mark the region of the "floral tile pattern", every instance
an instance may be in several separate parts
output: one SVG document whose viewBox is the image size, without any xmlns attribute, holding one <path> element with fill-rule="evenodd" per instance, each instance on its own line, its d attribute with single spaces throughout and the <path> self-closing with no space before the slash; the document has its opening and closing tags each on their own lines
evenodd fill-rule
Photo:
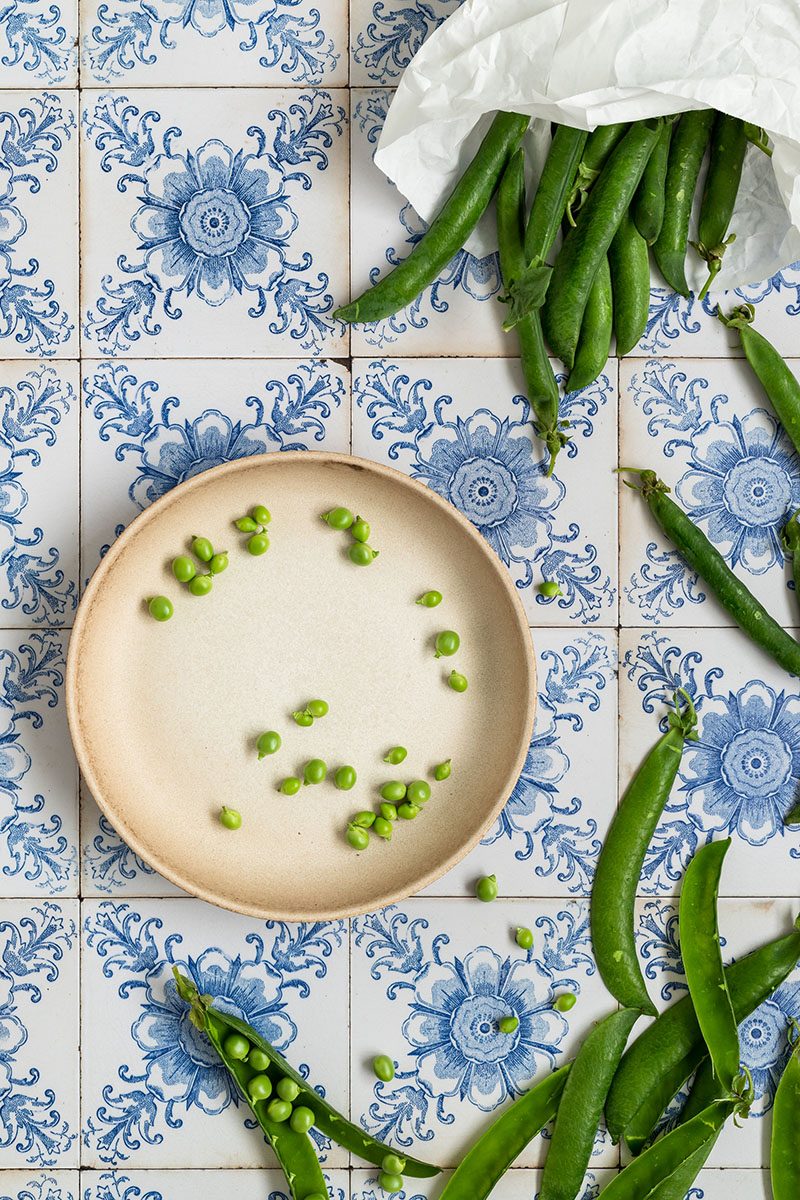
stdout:
<svg viewBox="0 0 800 1200">
<path fill-rule="evenodd" d="M 82 1200 L 195 1200 L 199 1195 L 204 1200 L 228 1200 L 233 1193 L 241 1200 L 288 1200 L 284 1176 L 280 1170 L 189 1170 L 180 1172 L 152 1170 L 135 1170 L 83 1171 L 81 1175 Z M 349 1174 L 345 1171 L 333 1170 L 326 1173 L 332 1200 L 349 1200 Z M 57 1200 L 71 1200 L 66 1196 Z"/>
<path fill-rule="evenodd" d="M 410 3 L 406 0 L 350 0 L 351 72 L 351 85 L 362 87 L 377 83 L 389 86 L 397 83 L 405 67 L 430 34 L 459 7 L 463 0 L 423 0 L 419 3 Z"/>
<path fill-rule="evenodd" d="M 79 1175 L 77 1171 L 47 1171 L 35 1172 L 31 1170 L 23 1171 L 8 1170 L 0 1173 L 0 1200 L 80 1200 Z"/>
<path fill-rule="evenodd" d="M 46 0 L 10 0 L 0 15 L 0 58 L 3 86 L 27 89 L 33 86 L 71 88 L 77 86 L 77 72 L 78 0 L 62 0 L 58 4 Z"/>
</svg>

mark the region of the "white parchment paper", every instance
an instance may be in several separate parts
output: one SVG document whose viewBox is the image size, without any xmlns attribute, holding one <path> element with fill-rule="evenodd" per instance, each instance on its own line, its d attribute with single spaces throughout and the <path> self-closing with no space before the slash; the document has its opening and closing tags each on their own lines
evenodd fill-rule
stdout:
<svg viewBox="0 0 800 1200">
<path fill-rule="evenodd" d="M 800 3 L 796 0 L 467 0 L 422 47 L 404 73 L 389 111 L 374 160 L 425 219 L 430 221 L 472 157 L 496 110 L 505 109 L 536 117 L 526 141 L 533 176 L 539 172 L 548 143 L 550 121 L 585 128 L 711 106 L 764 127 L 775 145 L 772 160 L 752 146 L 747 152 L 738 203 L 730 227 L 738 238 L 728 249 L 716 286 L 722 290 L 761 280 L 800 258 Z M 468 249 L 482 256 L 497 248 L 491 220 L 484 220 L 469 240 Z M 687 277 L 694 290 L 701 286 L 708 268 L 696 255 L 687 256 Z"/>
</svg>

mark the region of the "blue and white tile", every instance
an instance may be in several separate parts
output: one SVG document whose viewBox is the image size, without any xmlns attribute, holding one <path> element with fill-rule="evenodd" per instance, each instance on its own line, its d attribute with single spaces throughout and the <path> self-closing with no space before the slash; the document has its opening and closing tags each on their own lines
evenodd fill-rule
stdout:
<svg viewBox="0 0 800 1200">
<path fill-rule="evenodd" d="M 347 28 L 347 0 L 326 0 L 323 6 L 311 0 L 170 0 L 109 0 L 81 0 L 83 78 L 86 86 L 248 86 L 339 86 L 347 83 L 348 69 Z"/>
<path fill-rule="evenodd" d="M 78 161 L 76 127 L 76 91 L 26 93 L 3 90 L 0 94 L 0 356 L 76 358 L 77 354 L 78 286 Z"/>
<path fill-rule="evenodd" d="M 80 1200 L 79 1175 L 77 1171 L 44 1171 L 38 1172 L 9 1170 L 0 1172 L 0 1200 Z"/>
<path fill-rule="evenodd" d="M 348 1111 L 348 1039 L 331 1036 L 331 1030 L 345 1030 L 348 1022 L 348 931 L 344 921 L 295 924 L 252 921 L 192 899 L 122 902 L 85 900 L 82 909 L 82 1164 L 88 1168 L 212 1168 L 275 1167 L 274 1156 L 256 1130 L 247 1126 L 247 1114 L 206 1038 L 195 1030 L 175 989 L 172 968 L 176 965 L 222 1006 L 249 1021 L 342 1110 Z M 347 1166 L 347 1152 L 314 1135 L 326 1167 Z"/>
<path fill-rule="evenodd" d="M 517 1167 L 506 1172 L 498 1181 L 491 1193 L 493 1200 L 537 1200 L 542 1171 Z M 396 1194 L 397 1200 L 433 1200 L 440 1195 L 443 1183 L 449 1181 L 453 1172 L 447 1171 L 432 1179 L 414 1179 L 406 1178 L 404 1190 Z M 352 1200 L 383 1200 L 386 1193 L 379 1189 L 375 1172 L 355 1170 L 352 1174 Z M 614 1178 L 615 1171 L 605 1168 L 588 1171 L 583 1189 L 576 1200 L 595 1200 L 603 1188 Z"/>
<path fill-rule="evenodd" d="M 353 1111 L 370 1131 L 406 1151 L 454 1168 L 493 1114 L 497 1116 L 510 1101 L 571 1056 L 594 1023 L 615 1007 L 599 979 L 591 952 L 587 902 L 547 899 L 532 901 L 499 900 L 487 905 L 476 900 L 416 899 L 353 920 L 350 1017 L 359 1037 L 353 1039 L 351 1077 Z M 391 1083 L 377 1082 L 371 1068 L 372 1057 L 380 1052 L 392 1056 L 397 1070 Z M 594 1166 L 615 1165 L 618 1153 L 603 1130 L 596 1140 Z M 522 1166 L 541 1165 L 547 1141 L 538 1136 L 519 1159 Z M 567 990 L 576 994 L 579 1001 L 567 1017 L 553 1008 L 553 997 Z M 531 951 L 520 950 L 513 939 L 520 924 L 532 928 L 535 940 Z M 512 1035 L 499 1032 L 498 1021 L 506 1015 L 518 1016 L 519 1027 Z"/>
<path fill-rule="evenodd" d="M 616 364 L 612 362 L 596 384 L 567 398 L 562 410 L 571 423 L 573 439 L 558 458 L 554 476 L 547 477 L 548 456 L 534 435 L 519 360 L 444 359 L 355 361 L 353 368 L 353 453 L 394 466 L 425 483 L 460 509 L 480 530 L 510 572 L 533 627 L 616 623 L 617 535 L 617 481 L 609 465 L 616 461 Z M 562 596 L 545 600 L 537 586 L 545 580 L 558 582 Z M 590 498 L 585 486 L 592 479 Z"/>
<path fill-rule="evenodd" d="M 480 844 L 449 872 L 426 889 L 426 895 L 472 896 L 477 877 L 496 874 L 502 896 L 529 896 L 534 891 L 552 896 L 588 895 L 601 843 L 616 808 L 616 736 L 617 732 L 616 635 L 610 631 L 591 630 L 582 633 L 540 629 L 534 632 L 538 683 L 537 713 L 533 737 L 523 771 L 502 813 Z"/>
<path fill-rule="evenodd" d="M 640 893 L 665 895 L 676 892 L 688 861 L 699 847 L 714 839 L 732 838 L 722 877 L 721 894 L 729 896 L 796 896 L 800 851 L 800 830 L 784 825 L 783 818 L 797 802 L 800 783 L 800 697 L 791 678 L 757 648 L 752 648 L 739 630 L 706 629 L 700 641 L 694 628 L 663 631 L 622 631 L 620 641 L 620 790 L 624 789 L 636 769 L 666 727 L 665 719 L 677 687 L 690 693 L 698 714 L 698 740 L 686 744 L 675 785 L 645 859 Z"/>
<path fill-rule="evenodd" d="M 745 363 L 704 360 L 650 360 L 640 365 L 625 362 L 621 369 L 621 393 L 625 414 L 621 426 L 621 463 L 654 469 L 665 480 L 678 504 L 701 529 L 769 612 L 783 625 L 800 623 L 798 604 L 781 538 L 782 527 L 800 505 L 800 460 Z M 659 624 L 673 625 L 730 626 L 733 622 L 660 531 L 639 494 L 624 485 L 620 489 L 622 623 L 626 625 Z"/>
<path fill-rule="evenodd" d="M 77 768 L 69 737 L 64 702 L 66 636 L 49 631 L 0 631 L 0 823 L 0 897 L 77 895 L 77 867 L 78 823 L 77 798 Z"/>
<path fill-rule="evenodd" d="M 81 1176 L 82 1200 L 198 1200 L 228 1200 L 234 1195 L 240 1200 L 290 1200 L 285 1178 L 280 1170 L 186 1170 L 154 1170 L 82 1171 Z M 334 1170 L 326 1173 L 332 1200 L 349 1200 L 349 1176 L 346 1171 Z"/>
<path fill-rule="evenodd" d="M 84 93 L 82 124 L 82 319 L 84 355 L 148 357 L 256 358 L 273 355 L 314 357 L 347 353 L 347 332 L 331 313 L 348 288 L 348 95 L 345 90 L 195 89 Z"/>
<path fill-rule="evenodd" d="M 81 859 L 81 897 L 181 897 L 187 894 L 165 878 L 131 849 L 101 812 L 85 782 L 81 779 L 80 800 Z"/>
<path fill-rule="evenodd" d="M 77 86 L 78 0 L 11 0 L 0 13 L 0 58 L 3 86 L 27 89 L 34 85 L 44 88 L 73 88 Z"/>
<path fill-rule="evenodd" d="M 406 67 L 423 43 L 444 20 L 459 8 L 463 0 L 427 0 L 423 3 L 412 4 L 405 0 L 350 0 L 351 85 L 362 87 L 373 85 L 395 86 Z"/>
<path fill-rule="evenodd" d="M 138 513 L 177 484 L 223 462 L 271 451 L 310 449 L 347 453 L 350 448 L 350 378 L 347 369 L 332 361 L 138 361 L 126 363 L 83 360 L 82 487 L 82 564 L 84 578 L 92 573 L 106 549 Z"/>
<path fill-rule="evenodd" d="M 0 626 L 70 624 L 77 600 L 79 491 L 78 484 L 79 408 L 79 367 L 75 361 L 52 364 L 6 361 L 0 363 L 0 598 Z"/>
<path fill-rule="evenodd" d="M 28 1178 L 36 1180 L 36 1172 L 50 1168 L 77 1168 L 79 1159 L 79 997 L 78 900 L 29 902 L 5 900 L 0 923 L 0 1035 L 4 1049 L 0 1069 L 0 1169 L 31 1169 Z"/>
</svg>

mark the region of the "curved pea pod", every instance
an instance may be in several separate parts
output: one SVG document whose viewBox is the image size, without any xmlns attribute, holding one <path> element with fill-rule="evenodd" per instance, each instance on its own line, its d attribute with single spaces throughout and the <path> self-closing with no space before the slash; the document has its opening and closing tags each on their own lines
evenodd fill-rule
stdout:
<svg viewBox="0 0 800 1200">
<path fill-rule="evenodd" d="M 744 160 L 749 142 L 746 122 L 724 113 L 718 113 L 712 130 L 710 160 L 703 191 L 698 226 L 698 240 L 693 245 L 702 258 L 709 264 L 709 275 L 697 299 L 704 298 L 721 267 L 724 254 L 728 244 L 735 239 L 735 234 L 727 236 L 740 185 Z"/>
<path fill-rule="evenodd" d="M 625 1128 L 624 1133 L 625 1143 L 633 1155 L 639 1155 L 648 1143 L 661 1117 L 671 1102 L 694 1072 L 702 1056 L 706 1051 L 704 1045 L 700 1045 L 697 1050 L 689 1054 L 661 1076 L 643 1098 L 641 1104 Z M 719 1089 L 715 1088 L 710 1098 L 695 1111 L 699 1111 L 712 1101 L 719 1098 Z"/>
<path fill-rule="evenodd" d="M 672 1131 L 657 1141 L 613 1178 L 602 1194 L 608 1200 L 683 1200 L 709 1155 L 725 1121 L 736 1111 L 737 1103 L 734 1099 L 715 1102 L 690 1122 Z"/>
<path fill-rule="evenodd" d="M 800 1032 L 793 1022 L 795 1036 L 791 1055 L 776 1090 L 773 1112 L 770 1165 L 773 1200 L 796 1200 L 800 1192 L 800 1117 Z"/>
<path fill-rule="evenodd" d="M 568 1064 L 549 1076 L 516 1101 L 484 1132 L 459 1165 L 441 1194 L 439 1200 L 485 1200 L 502 1176 L 528 1144 L 556 1114 L 570 1067 Z"/>
<path fill-rule="evenodd" d="M 565 213 L 588 137 L 588 132 L 560 124 L 555 131 L 534 198 L 525 234 L 524 250 L 527 262 L 544 261 L 551 249 Z"/>
<path fill-rule="evenodd" d="M 197 1027 L 206 1031 L 227 1068 L 232 1071 L 231 1065 L 221 1052 L 221 1043 L 230 1031 L 243 1035 L 269 1058 L 271 1065 L 268 1073 L 293 1080 L 299 1090 L 297 1103 L 309 1108 L 314 1114 L 314 1125 L 320 1132 L 346 1149 L 379 1166 L 386 1155 L 396 1152 L 392 1147 L 371 1137 L 362 1129 L 349 1121 L 318 1094 L 298 1072 L 250 1025 L 231 1014 L 220 1011 L 212 1006 L 212 997 L 200 995 L 194 983 L 173 968 L 178 993 L 191 1007 L 191 1019 Z M 439 1173 L 440 1168 L 403 1154 L 406 1159 L 405 1175 L 417 1178 L 431 1177 Z M 236 1076 L 237 1085 L 242 1088 L 242 1081 Z"/>
<path fill-rule="evenodd" d="M 647 243 L 636 226 L 629 211 L 623 217 L 608 252 L 613 300 L 613 325 L 616 338 L 616 352 L 618 357 L 624 356 L 637 346 L 646 331 L 650 302 L 650 267 Z"/>
<path fill-rule="evenodd" d="M 632 1028 L 640 1014 L 638 1010 L 623 1009 L 613 1013 L 598 1024 L 588 1035 L 579 1049 L 564 1087 L 542 1176 L 539 1200 L 573 1200 L 579 1193 L 590 1158 L 608 1089 Z"/>
<path fill-rule="evenodd" d="M 607 364 L 610 351 L 614 320 L 611 277 L 608 256 L 601 261 L 593 282 L 584 313 L 573 366 L 566 383 L 567 393 L 586 387 L 597 379 Z"/>
<path fill-rule="evenodd" d="M 626 790 L 601 849 L 591 894 L 591 932 L 596 961 L 602 979 L 613 996 L 624 1006 L 655 1017 L 657 1011 L 648 994 L 637 954 L 634 915 L 636 894 L 647 849 L 675 781 L 686 739 L 696 739 L 696 713 L 689 694 L 683 691 L 687 704 L 682 713 L 675 693 L 675 708 L 670 714 L 670 727 L 649 753 Z"/>
<path fill-rule="evenodd" d="M 404 308 L 429 287 L 464 244 L 488 206 L 508 162 L 516 150 L 529 123 L 529 117 L 500 111 L 495 117 L 476 154 L 433 222 L 407 258 L 376 284 L 351 303 L 337 310 L 334 316 L 346 322 L 372 323 L 390 316 Z"/>
<path fill-rule="evenodd" d="M 685 263 L 688 244 L 689 221 L 700 168 L 710 138 L 715 116 L 714 109 L 701 109 L 683 113 L 678 119 L 673 132 L 669 152 L 665 188 L 665 206 L 661 230 L 653 246 L 654 255 L 662 275 L 671 289 L 688 298 L 689 289 L 685 274 Z"/>
<path fill-rule="evenodd" d="M 652 245 L 659 236 L 663 222 L 666 196 L 665 189 L 668 159 L 674 121 L 667 119 L 660 133 L 658 141 L 646 166 L 632 204 L 631 213 L 637 229 L 648 245 Z"/>
<path fill-rule="evenodd" d="M 738 331 L 742 349 L 765 394 L 796 450 L 800 454 L 800 384 L 776 349 L 752 325 L 756 311 L 751 304 L 743 304 L 734 309 L 727 319 L 718 308 L 717 315 L 723 324 Z"/>
</svg>

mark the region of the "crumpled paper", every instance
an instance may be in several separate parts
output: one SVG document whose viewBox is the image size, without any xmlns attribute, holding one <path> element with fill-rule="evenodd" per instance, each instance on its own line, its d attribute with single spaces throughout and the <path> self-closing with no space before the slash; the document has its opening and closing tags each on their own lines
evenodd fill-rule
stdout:
<svg viewBox="0 0 800 1200">
<path fill-rule="evenodd" d="M 422 47 L 402 76 L 374 160 L 425 220 L 431 220 L 469 162 L 497 110 L 511 110 L 535 117 L 525 141 L 531 181 L 538 176 L 550 139 L 550 121 L 586 128 L 711 106 L 764 127 L 775 147 L 772 159 L 753 146 L 747 152 L 740 191 L 730 230 L 738 235 L 727 251 L 714 288 L 721 291 L 765 279 L 800 257 L 800 5 L 794 0 L 569 0 L 467 0 Z M 492 220 L 484 219 L 466 245 L 472 253 L 483 256 L 498 248 Z M 687 277 L 693 290 L 699 290 L 707 275 L 706 263 L 691 252 L 687 257 Z M 690 237 L 694 235 L 701 191 L 698 187 Z"/>
</svg>

